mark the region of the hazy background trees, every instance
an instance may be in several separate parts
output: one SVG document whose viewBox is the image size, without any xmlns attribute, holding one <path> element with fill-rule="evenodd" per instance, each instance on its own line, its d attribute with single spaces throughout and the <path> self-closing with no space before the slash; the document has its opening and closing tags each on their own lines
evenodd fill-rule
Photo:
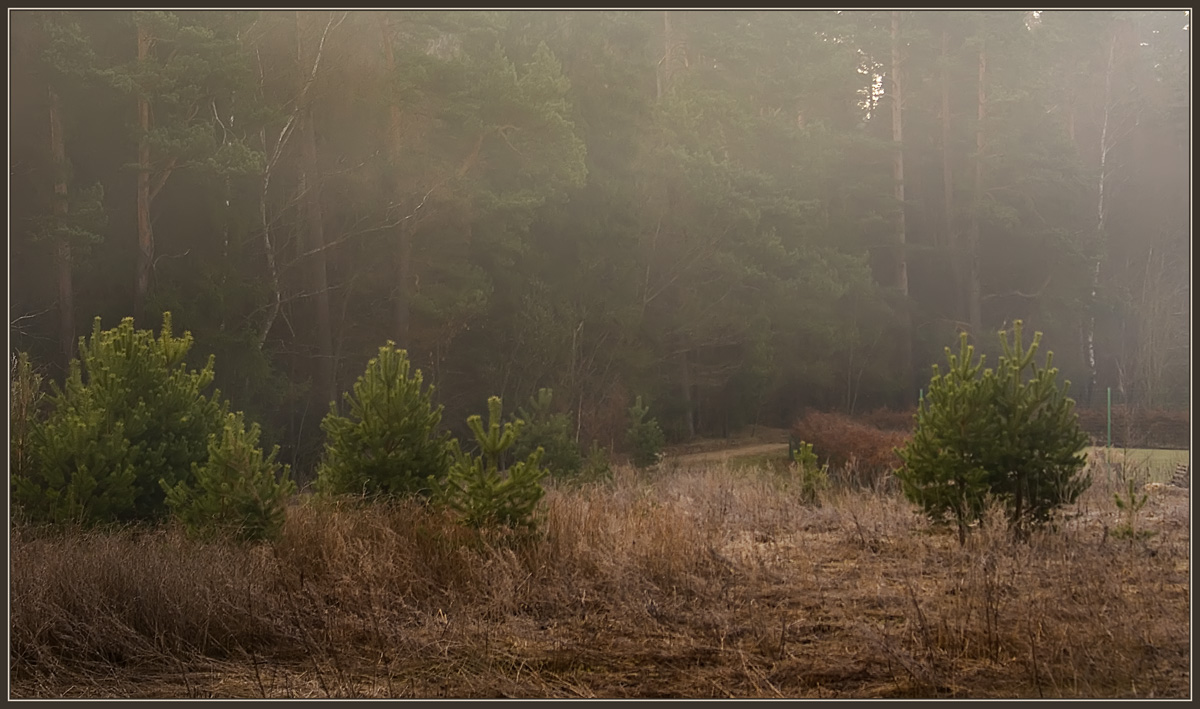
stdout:
<svg viewBox="0 0 1200 709">
<path fill-rule="evenodd" d="M 462 421 L 495 394 L 516 402 L 552 387 L 555 407 L 571 413 L 581 444 L 618 440 L 634 397 L 642 394 L 670 437 L 719 434 L 748 423 L 785 425 L 805 407 L 845 411 L 912 406 L 932 364 L 963 329 L 987 352 L 997 330 L 1018 318 L 1040 331 L 1081 404 L 1101 404 L 1107 386 L 1119 402 L 1179 407 L 1189 402 L 1189 18 L 1183 11 L 791 11 L 306 11 L 11 12 L 10 349 L 27 350 L 60 379 L 75 336 L 99 314 L 107 327 L 132 314 L 153 326 L 164 309 L 196 337 L 196 361 L 216 353 L 218 385 L 300 469 L 311 465 L 322 415 L 385 340 L 395 340 L 434 385 L 448 421 Z"/>
</svg>

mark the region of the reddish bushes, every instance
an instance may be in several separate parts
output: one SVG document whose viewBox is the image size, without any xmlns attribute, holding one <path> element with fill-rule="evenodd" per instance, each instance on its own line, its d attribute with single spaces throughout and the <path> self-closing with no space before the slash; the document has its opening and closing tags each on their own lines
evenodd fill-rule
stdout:
<svg viewBox="0 0 1200 709">
<path fill-rule="evenodd" d="M 848 478 L 861 484 L 872 484 L 901 465 L 901 461 L 894 449 L 903 446 L 910 434 L 900 430 L 887 430 L 852 419 L 844 415 L 808 411 L 792 428 L 793 438 L 813 444 L 813 451 L 822 463 L 827 462 L 831 468 L 843 470 Z M 899 415 L 881 416 L 879 420 L 896 422 Z"/>
<path fill-rule="evenodd" d="M 866 425 L 887 431 L 896 431 L 911 433 L 915 427 L 916 410 L 912 409 L 901 411 L 896 411 L 884 408 L 880 408 L 861 416 L 859 420 Z"/>
</svg>

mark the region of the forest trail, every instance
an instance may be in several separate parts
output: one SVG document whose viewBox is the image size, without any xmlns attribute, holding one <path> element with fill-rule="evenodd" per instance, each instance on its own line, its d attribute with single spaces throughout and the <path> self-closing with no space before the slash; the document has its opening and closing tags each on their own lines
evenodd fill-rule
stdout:
<svg viewBox="0 0 1200 709">
<path fill-rule="evenodd" d="M 689 464 L 724 461 L 736 458 L 776 452 L 783 454 L 788 450 L 788 443 L 769 443 L 765 444 L 742 445 L 723 449 L 673 455 L 669 453 L 664 457 L 663 462 L 670 464 Z"/>
</svg>

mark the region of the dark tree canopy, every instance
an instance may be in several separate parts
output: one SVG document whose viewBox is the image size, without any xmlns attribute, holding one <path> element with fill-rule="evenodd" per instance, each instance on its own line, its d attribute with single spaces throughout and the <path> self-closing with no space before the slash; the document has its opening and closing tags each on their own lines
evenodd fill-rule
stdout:
<svg viewBox="0 0 1200 709">
<path fill-rule="evenodd" d="M 11 11 L 10 348 L 27 352 L 61 382 L 74 338 L 96 318 L 154 324 L 169 310 L 177 329 L 194 334 L 193 365 L 217 355 L 217 385 L 303 477 L 314 468 L 331 392 L 345 393 L 385 341 L 397 342 L 434 390 L 448 422 L 463 422 L 493 395 L 518 403 L 552 388 L 555 413 L 569 413 L 582 448 L 621 441 L 635 397 L 643 396 L 669 438 L 719 434 L 748 423 L 785 425 L 805 407 L 851 412 L 915 405 L 921 382 L 961 330 L 994 359 L 994 332 L 1019 319 L 1043 335 L 1082 407 L 1101 404 L 1107 387 L 1121 403 L 1182 407 L 1189 399 L 1189 18 L 1181 11 L 303 11 Z"/>
</svg>

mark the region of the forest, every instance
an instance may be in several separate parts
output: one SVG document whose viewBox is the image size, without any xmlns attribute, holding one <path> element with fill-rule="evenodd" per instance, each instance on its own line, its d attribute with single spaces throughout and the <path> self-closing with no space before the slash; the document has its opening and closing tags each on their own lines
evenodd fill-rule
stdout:
<svg viewBox="0 0 1200 709">
<path fill-rule="evenodd" d="M 671 441 L 722 435 L 750 424 L 788 427 L 806 409 L 855 414 L 879 408 L 911 409 L 960 332 L 994 358 L 997 332 L 1017 320 L 1040 332 L 1080 408 L 1125 405 L 1182 409 L 1190 403 L 1190 18 L 1187 11 L 440 11 L 193 11 L 10 11 L 10 352 L 25 351 L 48 378 L 61 380 L 97 317 L 106 329 L 132 315 L 138 328 L 157 330 L 168 311 L 177 330 L 192 332 L 197 365 L 215 355 L 215 386 L 252 420 L 302 479 L 321 452 L 320 420 L 387 340 L 406 350 L 454 426 L 495 396 L 516 404 L 550 388 L 556 410 L 570 415 L 580 447 L 619 445 L 630 405 L 641 396 Z"/>
</svg>

